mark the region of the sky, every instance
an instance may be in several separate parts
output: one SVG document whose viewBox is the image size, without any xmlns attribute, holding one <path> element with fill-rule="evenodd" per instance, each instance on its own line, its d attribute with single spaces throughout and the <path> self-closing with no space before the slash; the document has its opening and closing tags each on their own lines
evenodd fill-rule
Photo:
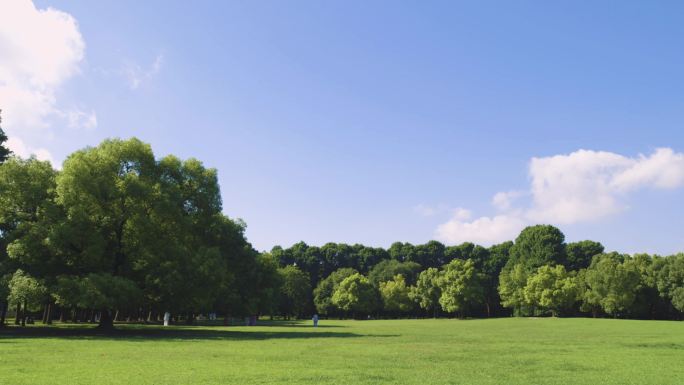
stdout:
<svg viewBox="0 0 684 385">
<path fill-rule="evenodd" d="M 610 250 L 667 254 L 684 251 L 684 101 L 683 1 L 580 1 L 304 1 L 180 2 L 158 1 L 0 0 L 0 106 L 5 130 L 15 154 L 50 160 L 57 169 L 69 153 L 113 137 L 136 137 L 151 144 L 157 158 L 171 153 L 183 158 L 197 158 L 218 170 L 225 214 L 247 221 L 247 237 L 259 251 L 303 241 L 312 245 L 341 242 L 387 247 L 394 241 L 423 243 L 434 238 L 449 245 L 469 241 L 487 245 L 514 239 L 523 227 L 543 222 L 559 226 L 568 241 L 599 240 Z"/>
</svg>

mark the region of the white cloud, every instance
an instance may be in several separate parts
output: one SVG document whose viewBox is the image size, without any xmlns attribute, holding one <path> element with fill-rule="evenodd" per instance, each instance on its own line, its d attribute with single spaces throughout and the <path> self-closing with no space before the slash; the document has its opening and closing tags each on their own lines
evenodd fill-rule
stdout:
<svg viewBox="0 0 684 385">
<path fill-rule="evenodd" d="M 671 189 L 684 185 L 684 154 L 680 153 L 675 153 L 671 148 L 659 148 L 649 157 L 640 155 L 638 159 L 634 159 L 629 167 L 614 177 L 611 182 L 612 186 L 620 190 L 625 191 L 646 186 L 652 186 L 658 188 Z"/>
<path fill-rule="evenodd" d="M 53 8 L 39 9 L 29 0 L 0 1 L 0 107 L 3 111 L 3 127 L 14 140 L 12 145 L 17 149 L 18 154 L 22 151 L 35 151 L 32 147 L 25 144 L 39 140 L 48 140 L 55 134 L 51 129 L 53 118 L 67 119 L 67 124 L 79 126 L 93 127 L 97 122 L 94 110 L 83 116 L 63 111 L 58 108 L 55 95 L 58 88 L 68 79 L 79 72 L 79 64 L 84 57 L 85 43 L 79 31 L 77 22 L 71 15 Z M 34 149 L 45 154 L 46 149 Z"/>
<path fill-rule="evenodd" d="M 641 189 L 672 189 L 684 186 L 684 155 L 669 148 L 658 148 L 650 156 L 627 157 L 619 154 L 601 151 L 579 150 L 571 154 L 532 159 L 529 166 L 531 185 L 528 191 L 516 191 L 500 192 L 494 195 L 491 204 L 502 213 L 493 217 L 482 217 L 469 221 L 456 215 L 449 221 L 439 226 L 435 232 L 438 239 L 454 243 L 468 240 L 490 244 L 512 239 L 524 226 L 535 223 L 570 224 L 600 220 L 626 210 L 627 206 L 625 202 L 629 193 Z M 529 194 L 532 200 L 528 206 L 514 206 L 515 199 Z"/>
<path fill-rule="evenodd" d="M 492 205 L 498 209 L 503 211 L 508 210 L 512 207 L 513 202 L 525 194 L 524 192 L 512 190 L 513 191 L 501 192 L 496 193 L 492 199 Z"/>
<path fill-rule="evenodd" d="M 50 161 L 53 165 L 55 164 L 54 160 L 52 156 L 48 150 L 44 148 L 33 148 L 28 146 L 20 139 L 16 137 L 10 137 L 7 142 L 7 147 L 15 154 L 23 158 L 27 158 L 34 155 L 37 159 L 45 161 L 45 160 Z"/>
<path fill-rule="evenodd" d="M 469 222 L 466 220 L 460 219 L 456 216 L 447 222 L 438 226 L 436 233 L 437 238 L 447 243 L 454 244 L 462 243 L 467 241 L 485 245 L 490 245 L 501 241 L 515 238 L 525 225 L 524 221 L 517 217 L 505 215 L 500 215 L 492 217 L 481 217 Z"/>
<path fill-rule="evenodd" d="M 160 70 L 164 61 L 164 57 L 162 54 L 158 54 L 152 63 L 147 69 L 143 69 L 139 64 L 131 62 L 126 62 L 123 67 L 122 74 L 126 79 L 129 87 L 133 90 L 139 88 L 141 84 L 148 81 L 154 77 Z"/>
</svg>

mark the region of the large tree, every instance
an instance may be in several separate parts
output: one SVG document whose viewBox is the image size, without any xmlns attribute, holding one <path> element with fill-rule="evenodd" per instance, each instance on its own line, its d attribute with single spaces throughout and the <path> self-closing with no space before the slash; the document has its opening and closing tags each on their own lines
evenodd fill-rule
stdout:
<svg viewBox="0 0 684 385">
<path fill-rule="evenodd" d="M 335 312 L 336 308 L 332 301 L 332 297 L 339 284 L 346 278 L 359 272 L 351 268 L 342 268 L 335 271 L 323 280 L 319 282 L 318 286 L 314 290 L 314 304 L 318 312 L 322 314 L 329 315 Z"/>
<path fill-rule="evenodd" d="M 280 312 L 283 316 L 287 317 L 294 316 L 292 317 L 302 316 L 307 310 L 309 303 L 309 298 L 311 290 L 308 274 L 300 270 L 295 265 L 289 265 L 278 270 L 281 284 L 280 291 Z"/>
<path fill-rule="evenodd" d="M 584 286 L 582 295 L 583 303 L 582 308 L 586 311 L 591 311 L 595 316 L 598 310 L 602 310 L 606 313 L 615 316 L 625 311 L 633 304 L 640 281 L 640 276 L 636 266 L 628 261 L 626 256 L 615 253 L 597 255 L 584 274 Z"/>
<path fill-rule="evenodd" d="M 576 242 L 567 244 L 566 249 L 567 270 L 577 270 L 588 267 L 591 263 L 593 256 L 604 253 L 604 247 L 601 243 L 589 240 Z"/>
<path fill-rule="evenodd" d="M 116 280 L 119 287 L 140 286 L 143 273 L 140 268 L 147 266 L 165 250 L 154 248 L 161 244 L 167 244 L 166 239 L 162 239 L 166 232 L 155 226 L 154 209 L 159 201 L 157 181 L 158 169 L 150 146 L 135 139 L 125 141 L 117 140 L 106 140 L 100 146 L 77 151 L 68 157 L 57 180 L 57 200 L 64 208 L 68 217 L 66 234 L 61 240 L 60 246 L 71 251 L 65 254 L 65 264 L 73 267 L 70 276 L 64 276 L 63 280 L 84 280 L 83 288 L 94 288 L 99 283 Z M 89 307 L 98 307 L 101 312 L 100 326 L 105 329 L 113 327 L 112 309 L 126 304 L 99 301 L 97 296 L 88 296 L 83 292 L 80 298 L 94 298 L 93 302 L 83 304 Z M 92 286 L 87 281 L 91 273 L 99 277 Z"/>
<path fill-rule="evenodd" d="M 570 308 L 577 301 L 579 291 L 576 278 L 567 272 L 564 266 L 560 265 L 552 266 L 546 265 L 539 268 L 535 273 L 528 277 L 524 292 L 525 300 L 532 306 L 543 311 L 548 311 L 554 317 L 559 315 L 563 311 Z"/>
<path fill-rule="evenodd" d="M 383 304 L 384 310 L 394 313 L 408 312 L 414 306 L 409 295 L 409 287 L 407 287 L 405 279 L 403 276 L 398 274 L 392 280 L 380 283 L 379 290 Z"/>
<path fill-rule="evenodd" d="M 532 309 L 524 298 L 524 289 L 527 283 L 527 278 L 538 268 L 546 264 L 554 265 L 566 263 L 565 238 L 563 233 L 555 227 L 550 225 L 536 225 L 527 227 L 519 234 L 510 250 L 510 256 L 499 277 L 499 293 L 502 305 L 513 309 L 514 314 L 522 316 L 531 314 Z"/>
<path fill-rule="evenodd" d="M 0 276 L 13 273 L 19 267 L 32 276 L 41 279 L 49 286 L 54 284 L 54 277 L 63 270 L 63 266 L 49 247 L 47 240 L 51 238 L 59 222 L 63 217 L 61 210 L 54 202 L 56 172 L 48 162 L 39 161 L 35 158 L 23 159 L 12 157 L 0 166 Z M 0 308 L 6 308 L 5 298 L 0 298 Z"/>
<path fill-rule="evenodd" d="M 684 253 L 680 253 L 666 258 L 661 268 L 657 273 L 657 286 L 661 296 L 669 300 L 674 308 L 680 312 L 684 312 Z"/>
<path fill-rule="evenodd" d="M 421 272 L 419 275 L 415 286 L 411 287 L 410 294 L 411 298 L 423 309 L 432 313 L 433 317 L 437 317 L 440 307 L 439 300 L 441 296 L 441 291 L 440 284 L 441 274 L 439 270 L 431 267 Z"/>
<path fill-rule="evenodd" d="M 498 290 L 501 300 L 501 304 L 505 307 L 512 309 L 515 316 L 525 316 L 531 314 L 531 310 L 525 297 L 525 289 L 528 277 L 530 273 L 526 267 L 522 264 L 516 264 L 512 265 L 506 265 L 500 274 Z"/>
<path fill-rule="evenodd" d="M 522 264 L 526 267 L 532 269 L 539 267 L 546 264 L 566 264 L 565 235 L 557 228 L 550 225 L 536 225 L 527 227 L 520 233 L 510 251 L 510 258 L 509 263 L 514 264 Z"/>
<path fill-rule="evenodd" d="M 332 301 L 336 307 L 345 312 L 351 313 L 355 317 L 360 314 L 369 314 L 377 309 L 379 301 L 377 290 L 370 282 L 367 278 L 360 274 L 356 273 L 344 279 L 339 285 L 333 294 Z"/>
<path fill-rule="evenodd" d="M 478 273 L 475 267 L 475 263 L 470 259 L 464 261 L 459 259 L 455 259 L 445 266 L 440 279 L 440 284 L 441 294 L 439 302 L 443 310 L 447 312 L 458 312 L 460 317 L 465 316 L 470 307 L 481 302 L 483 298 L 482 275 Z"/>
</svg>

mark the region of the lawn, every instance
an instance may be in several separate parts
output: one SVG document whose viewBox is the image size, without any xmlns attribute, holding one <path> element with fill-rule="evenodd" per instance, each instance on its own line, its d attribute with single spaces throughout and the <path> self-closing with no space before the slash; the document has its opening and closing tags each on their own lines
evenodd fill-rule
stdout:
<svg viewBox="0 0 684 385">
<path fill-rule="evenodd" d="M 509 319 L 451 320 L 322 321 L 318 329 L 311 328 L 308 322 L 270 323 L 255 327 L 184 327 L 118 326 L 119 331 L 113 336 L 96 335 L 90 330 L 72 326 L 32 327 L 18 334 L 16 330 L 0 331 L 0 383 L 5 384 L 284 384 L 663 384 L 684 384 L 684 322 L 641 321 L 598 319 Z"/>
</svg>

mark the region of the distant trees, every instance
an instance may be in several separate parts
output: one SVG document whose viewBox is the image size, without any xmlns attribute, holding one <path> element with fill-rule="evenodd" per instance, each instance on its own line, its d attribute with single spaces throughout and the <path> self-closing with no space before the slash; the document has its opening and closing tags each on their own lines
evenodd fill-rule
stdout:
<svg viewBox="0 0 684 385">
<path fill-rule="evenodd" d="M 406 284 L 404 276 L 397 274 L 392 280 L 383 282 L 380 283 L 379 290 L 383 304 L 383 309 L 391 313 L 398 313 L 410 311 L 414 304 L 409 295 L 410 289 Z"/>
<path fill-rule="evenodd" d="M 604 248 L 601 243 L 588 240 L 566 244 L 566 267 L 570 270 L 577 270 L 588 267 L 591 263 L 593 257 L 604 252 Z"/>
<path fill-rule="evenodd" d="M 470 306 L 482 300 L 483 296 L 482 279 L 482 275 L 476 271 L 474 262 L 470 259 L 464 261 L 459 259 L 455 259 L 446 265 L 439 279 L 439 283 L 441 294 L 439 301 L 440 306 L 447 312 L 458 312 L 462 317 L 466 314 Z"/>
<path fill-rule="evenodd" d="M 669 299 L 673 307 L 680 312 L 684 312 L 684 254 L 680 253 L 671 257 L 667 258 L 661 269 L 657 274 L 657 285 L 662 297 Z"/>
<path fill-rule="evenodd" d="M 681 316 L 684 280 L 680 275 L 679 260 L 674 256 L 664 258 L 646 255 L 623 256 L 610 254 L 620 261 L 620 266 L 604 266 L 604 246 L 597 242 L 588 240 L 565 244 L 565 235 L 558 229 L 549 225 L 538 225 L 525 228 L 514 242 L 509 241 L 486 248 L 469 242 L 447 247 L 434 240 L 420 246 L 396 241 L 386 250 L 358 245 L 328 244 L 321 248 L 299 243 L 288 249 L 274 248 L 274 253 L 288 257 L 280 260 L 318 266 L 319 282 L 313 293 L 315 307 L 321 314 L 342 316 L 353 314 L 343 302 L 333 303 L 333 298 L 343 280 L 355 274 L 365 277 L 374 289 L 374 296 L 368 295 L 378 301 L 374 312 L 388 317 L 444 314 L 464 316 L 518 315 L 556 316 L 589 314 L 644 318 L 671 318 Z M 320 267 L 328 264 L 343 267 L 327 274 Z M 341 299 L 346 288 L 337 295 Z M 373 260 L 375 264 L 363 262 Z"/>
<path fill-rule="evenodd" d="M 560 265 L 550 266 L 548 264 L 538 268 L 536 272 L 528 277 L 524 290 L 524 297 L 526 302 L 531 306 L 543 311 L 548 311 L 554 316 L 558 316 L 563 310 L 570 309 L 578 299 L 579 290 L 576 279 L 573 275 L 567 273 L 564 266 Z"/>
<path fill-rule="evenodd" d="M 402 275 L 407 282 L 413 283 L 421 270 L 421 265 L 415 262 L 407 261 L 408 262 L 403 262 L 393 259 L 384 260 L 375 265 L 370 271 L 368 275 L 369 280 L 375 287 L 379 287 L 380 283 L 392 280 L 397 275 Z"/>
<path fill-rule="evenodd" d="M 280 277 L 280 299 L 279 310 L 281 314 L 287 318 L 292 317 L 303 316 L 308 309 L 309 300 L 309 296 L 311 292 L 310 283 L 308 275 L 292 265 L 288 265 L 278 270 Z"/>
<path fill-rule="evenodd" d="M 599 309 L 610 315 L 615 316 L 629 308 L 635 300 L 640 276 L 633 263 L 624 256 L 617 253 L 597 255 L 584 275 L 585 289 L 583 295 L 583 309 L 590 310 L 595 316 Z"/>
<path fill-rule="evenodd" d="M 341 281 L 332 297 L 332 302 L 336 307 L 345 312 L 351 313 L 354 317 L 360 314 L 369 314 L 377 309 L 379 300 L 376 288 L 371 283 L 366 277 L 357 272 Z"/>
<path fill-rule="evenodd" d="M 330 315 L 335 313 L 337 309 L 332 301 L 332 296 L 339 286 L 339 284 L 346 278 L 359 272 L 352 268 L 341 268 L 332 273 L 320 282 L 313 292 L 314 296 L 314 304 L 318 312 L 325 315 Z"/>
<path fill-rule="evenodd" d="M 441 273 L 437 268 L 430 267 L 420 273 L 415 286 L 410 289 L 410 296 L 421 308 L 431 313 L 433 317 L 437 317 L 440 307 L 439 300 L 441 296 L 441 289 L 440 285 Z"/>
</svg>

